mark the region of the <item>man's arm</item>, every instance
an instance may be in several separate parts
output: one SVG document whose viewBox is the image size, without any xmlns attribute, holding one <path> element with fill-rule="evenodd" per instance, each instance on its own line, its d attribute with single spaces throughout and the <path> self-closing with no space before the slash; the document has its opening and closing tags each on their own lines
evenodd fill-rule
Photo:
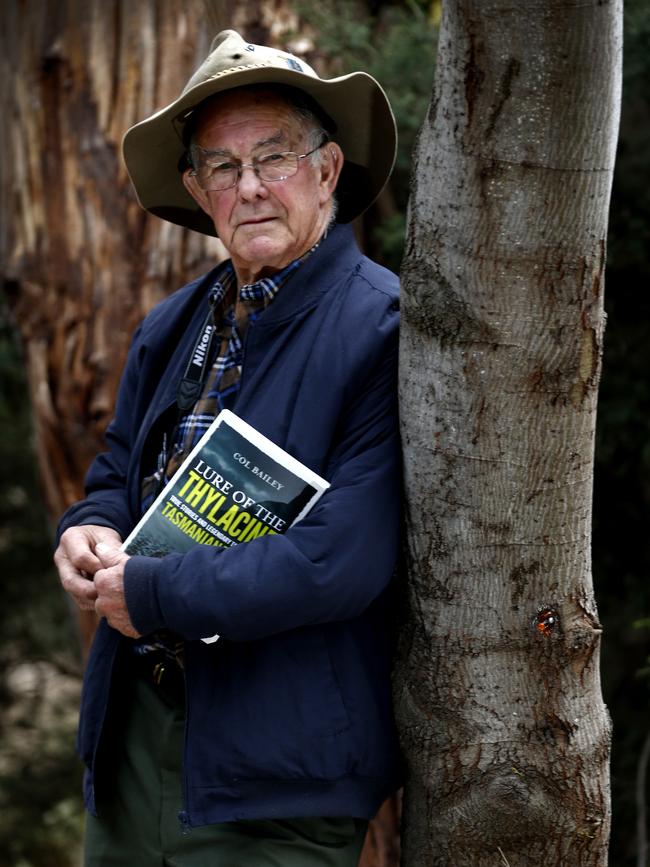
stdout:
<svg viewBox="0 0 650 867">
<path fill-rule="evenodd" d="M 126 597 L 133 622 L 143 633 L 166 627 L 191 640 L 216 633 L 233 640 L 250 640 L 309 624 L 357 618 L 386 587 L 394 570 L 399 544 L 401 477 L 401 462 L 397 424 L 396 363 L 396 332 L 375 356 L 375 370 L 368 370 L 356 393 L 350 395 L 339 428 L 340 433 L 325 474 L 332 485 L 306 517 L 283 535 L 266 536 L 233 548 L 221 549 L 198 545 L 185 554 L 171 554 L 161 560 L 135 556 L 126 564 Z"/>
</svg>

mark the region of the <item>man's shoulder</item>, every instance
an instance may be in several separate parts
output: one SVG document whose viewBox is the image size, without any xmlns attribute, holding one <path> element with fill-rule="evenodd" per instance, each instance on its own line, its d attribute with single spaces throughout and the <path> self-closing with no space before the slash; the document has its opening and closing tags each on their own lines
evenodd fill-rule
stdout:
<svg viewBox="0 0 650 867">
<path fill-rule="evenodd" d="M 328 307 L 338 338 L 358 348 L 361 353 L 367 351 L 374 352 L 377 346 L 384 345 L 385 341 L 393 341 L 399 329 L 399 279 L 393 272 L 364 255 L 360 255 L 350 277 L 342 282 L 337 292 L 330 298 Z"/>
<path fill-rule="evenodd" d="M 356 309 L 358 314 L 362 316 L 369 315 L 373 309 L 380 317 L 388 314 L 398 316 L 399 306 L 399 295 L 400 289 L 398 276 L 387 268 L 364 254 L 360 254 L 353 272 L 352 279 L 345 293 L 345 301 L 348 312 L 352 313 Z"/>
<path fill-rule="evenodd" d="M 323 252 L 333 273 L 339 273 L 344 274 L 347 270 L 356 284 L 357 291 L 379 300 L 381 296 L 387 297 L 391 303 L 396 303 L 399 296 L 399 279 L 397 275 L 384 266 L 364 254 L 359 248 L 351 226 L 336 226 L 330 249 L 326 248 Z"/>
<path fill-rule="evenodd" d="M 146 333 L 152 330 L 158 330 L 162 325 L 169 326 L 179 318 L 192 314 L 203 298 L 207 298 L 209 291 L 213 286 L 223 265 L 221 264 L 199 276 L 172 292 L 153 307 L 145 317 L 142 323 L 142 330 Z"/>
<path fill-rule="evenodd" d="M 384 266 L 364 255 L 361 258 L 361 262 L 359 270 L 359 277 L 367 284 L 369 289 L 382 293 L 394 300 L 399 299 L 399 277 L 393 272 Z"/>
</svg>

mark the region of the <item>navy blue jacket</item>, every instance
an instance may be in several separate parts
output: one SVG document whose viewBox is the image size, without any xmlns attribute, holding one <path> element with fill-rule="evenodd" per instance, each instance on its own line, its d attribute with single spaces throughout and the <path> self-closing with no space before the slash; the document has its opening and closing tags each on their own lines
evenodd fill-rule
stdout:
<svg viewBox="0 0 650 867">
<path fill-rule="evenodd" d="M 202 546 L 160 559 L 133 556 L 125 567 L 125 593 L 133 625 L 144 634 L 166 627 L 186 640 L 187 729 L 184 762 L 186 822 L 195 825 L 239 819 L 314 816 L 372 817 L 380 803 L 399 784 L 399 764 L 390 698 L 390 580 L 398 554 L 401 476 L 396 393 L 398 306 L 398 278 L 359 253 L 351 227 L 337 225 L 247 332 L 240 392 L 233 411 L 332 483 L 308 516 L 283 535 L 263 537 L 231 549 Z M 115 528 L 124 538 L 140 516 L 140 481 L 159 442 L 160 421 L 174 404 L 176 388 L 206 311 L 213 272 L 175 292 L 148 315 L 134 337 L 107 438 L 109 451 L 96 458 L 87 476 L 87 498 L 67 511 L 58 530 L 90 522 Z M 93 644 L 84 683 L 78 747 L 87 767 L 87 805 L 94 810 L 93 771 L 117 658 L 128 641 L 102 621 Z M 196 639 L 216 633 L 222 638 L 209 646 Z"/>
</svg>

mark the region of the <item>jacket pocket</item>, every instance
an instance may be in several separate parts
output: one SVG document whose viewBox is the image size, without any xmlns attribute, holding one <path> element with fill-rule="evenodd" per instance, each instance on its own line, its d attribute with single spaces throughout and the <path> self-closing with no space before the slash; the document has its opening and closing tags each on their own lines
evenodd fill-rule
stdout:
<svg viewBox="0 0 650 867">
<path fill-rule="evenodd" d="M 259 641 L 239 644 L 225 642 L 208 662 L 206 653 L 196 660 L 198 672 L 189 672 L 188 745 L 188 762 L 202 778 L 209 767 L 225 782 L 240 779 L 335 779 L 347 773 L 350 762 L 350 722 L 321 627 L 308 627 Z"/>
</svg>

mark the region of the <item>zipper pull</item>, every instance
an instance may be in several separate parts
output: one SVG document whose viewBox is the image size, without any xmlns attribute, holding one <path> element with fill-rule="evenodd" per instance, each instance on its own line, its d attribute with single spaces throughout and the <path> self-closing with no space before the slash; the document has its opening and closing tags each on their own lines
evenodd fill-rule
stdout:
<svg viewBox="0 0 650 867">
<path fill-rule="evenodd" d="M 159 455 L 158 470 L 161 479 L 162 479 L 168 460 L 167 432 L 163 432 L 162 449 Z"/>
<path fill-rule="evenodd" d="M 189 817 L 187 812 L 183 810 L 178 813 L 178 820 L 181 827 L 181 831 L 182 835 L 187 835 L 191 833 L 192 828 L 190 824 Z"/>
</svg>

